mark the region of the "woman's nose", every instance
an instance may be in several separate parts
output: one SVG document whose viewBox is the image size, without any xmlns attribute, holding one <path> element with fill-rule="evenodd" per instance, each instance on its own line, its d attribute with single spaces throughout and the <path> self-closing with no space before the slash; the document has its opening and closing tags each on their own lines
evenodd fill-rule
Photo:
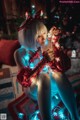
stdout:
<svg viewBox="0 0 80 120">
<path fill-rule="evenodd" d="M 41 35 L 41 40 L 44 41 L 45 37 L 44 35 Z"/>
</svg>

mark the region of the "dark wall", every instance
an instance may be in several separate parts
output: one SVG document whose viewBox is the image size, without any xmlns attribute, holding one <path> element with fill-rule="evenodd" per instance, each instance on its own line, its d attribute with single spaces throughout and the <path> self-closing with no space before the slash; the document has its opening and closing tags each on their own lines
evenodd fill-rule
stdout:
<svg viewBox="0 0 80 120">
<path fill-rule="evenodd" d="M 6 25 L 5 16 L 4 9 L 3 0 L 0 0 L 0 32 L 1 30 L 4 31 L 6 34 L 7 32 Z"/>
</svg>

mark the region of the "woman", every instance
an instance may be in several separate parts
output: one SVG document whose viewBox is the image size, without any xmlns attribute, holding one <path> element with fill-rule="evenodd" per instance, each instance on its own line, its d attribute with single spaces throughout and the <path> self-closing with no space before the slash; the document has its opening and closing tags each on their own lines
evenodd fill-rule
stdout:
<svg viewBox="0 0 80 120">
<path fill-rule="evenodd" d="M 16 51 L 15 52 L 14 54 L 15 60 L 19 70 L 24 71 L 22 70 L 25 66 L 30 68 L 33 69 L 39 62 L 40 60 L 41 62 L 42 57 L 41 53 L 42 53 L 41 51 L 43 51 L 44 46 L 47 36 L 47 29 L 45 25 L 43 23 L 36 20 L 32 20 L 30 21 L 31 20 L 23 22 L 19 29 L 18 36 L 20 38 L 18 38 L 21 45 L 21 48 Z M 45 71 L 43 73 L 42 71 L 39 75 L 35 75 L 37 76 L 35 77 L 34 73 L 30 79 L 31 83 L 32 84 L 28 84 L 28 87 L 24 87 L 25 85 L 23 86 L 24 88 L 25 93 L 30 97 L 35 100 L 38 100 L 38 103 L 41 115 L 43 120 L 51 120 L 51 108 L 50 103 L 51 105 L 50 96 L 50 79 L 47 78 L 49 78 Z M 29 61 L 31 57 L 40 46 L 41 48 L 40 52 L 40 57 L 35 58 L 35 61 L 34 59 L 33 63 Z M 21 71 L 18 75 L 18 81 L 21 83 L 19 78 L 22 78 L 22 74 Z M 45 100 L 46 98 L 46 102 Z M 53 58 L 53 55 L 52 56 Z"/>
<path fill-rule="evenodd" d="M 20 72 L 18 74 L 17 78 L 20 83 L 24 88 L 25 93 L 30 97 L 33 99 L 38 101 L 38 104 L 41 116 L 43 120 L 51 120 L 51 81 L 55 82 L 54 81 L 54 79 L 55 79 L 58 90 L 59 93 L 63 101 L 71 113 L 72 117 L 73 117 L 72 120 L 78 120 L 77 118 L 76 108 L 73 104 L 75 103 L 73 98 L 72 91 L 71 90 L 71 95 L 69 89 L 71 89 L 71 86 L 68 81 L 65 75 L 61 72 L 55 69 L 54 68 L 54 72 L 52 72 L 53 66 L 52 68 L 51 70 L 51 65 L 54 60 L 54 55 L 52 47 L 52 45 L 47 42 L 47 29 L 45 25 L 41 22 L 36 20 L 31 20 L 24 22 L 20 27 L 18 34 L 20 45 L 21 43 L 21 48 L 16 51 L 14 55 L 16 63 L 18 67 Z M 37 65 L 39 65 L 40 61 L 42 61 L 43 59 L 43 61 L 38 68 L 37 71 L 34 72 L 34 67 L 35 69 Z M 67 97 L 68 96 L 71 98 L 70 103 Z M 54 61 L 52 65 L 55 66 Z M 38 52 L 38 54 L 34 54 L 36 53 L 37 50 Z M 51 62 L 49 65 L 48 62 L 48 61 Z M 75 108 L 74 112 L 72 109 L 72 108 L 74 109 Z M 42 54 L 45 53 L 47 54 Z M 41 49 L 38 49 L 39 48 Z M 44 52 L 45 51 L 47 52 Z"/>
</svg>

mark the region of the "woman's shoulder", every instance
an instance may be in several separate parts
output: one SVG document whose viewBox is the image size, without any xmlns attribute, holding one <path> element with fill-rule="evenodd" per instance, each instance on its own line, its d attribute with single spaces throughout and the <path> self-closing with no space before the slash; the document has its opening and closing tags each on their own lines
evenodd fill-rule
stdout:
<svg viewBox="0 0 80 120">
<path fill-rule="evenodd" d="M 25 49 L 21 47 L 22 48 L 17 49 L 15 52 L 15 54 L 21 54 L 26 52 L 26 50 Z"/>
<path fill-rule="evenodd" d="M 22 48 L 17 49 L 14 53 L 14 55 L 15 57 L 20 56 L 21 56 L 25 55 L 26 51 L 25 49 L 21 47 Z"/>
</svg>

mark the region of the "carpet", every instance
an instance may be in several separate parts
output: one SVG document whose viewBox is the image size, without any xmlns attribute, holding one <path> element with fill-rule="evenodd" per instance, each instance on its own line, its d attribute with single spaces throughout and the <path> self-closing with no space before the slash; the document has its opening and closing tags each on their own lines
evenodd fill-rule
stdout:
<svg viewBox="0 0 80 120">
<path fill-rule="evenodd" d="M 30 99 L 24 94 L 21 95 L 21 96 L 9 104 L 8 107 L 9 110 L 13 119 L 14 120 L 14 119 L 17 120 L 22 120 L 20 119 L 25 120 L 33 120 L 35 119 L 35 114 L 39 116 L 36 116 L 36 117 L 40 118 L 38 107 L 37 102 L 34 101 Z M 77 105 L 79 113 L 80 115 L 80 74 L 74 74 L 76 75 L 72 75 L 68 76 L 71 83 L 74 89 L 74 90 L 76 97 Z M 66 115 L 69 116 L 69 114 L 67 110 L 65 108 L 62 102 L 60 100 L 56 108 L 55 106 L 54 109 L 51 111 L 56 111 L 57 113 L 60 109 L 61 107 L 64 111 L 65 113 L 66 111 Z M 61 119 L 57 117 L 59 116 L 55 116 L 55 120 L 59 120 Z"/>
</svg>

